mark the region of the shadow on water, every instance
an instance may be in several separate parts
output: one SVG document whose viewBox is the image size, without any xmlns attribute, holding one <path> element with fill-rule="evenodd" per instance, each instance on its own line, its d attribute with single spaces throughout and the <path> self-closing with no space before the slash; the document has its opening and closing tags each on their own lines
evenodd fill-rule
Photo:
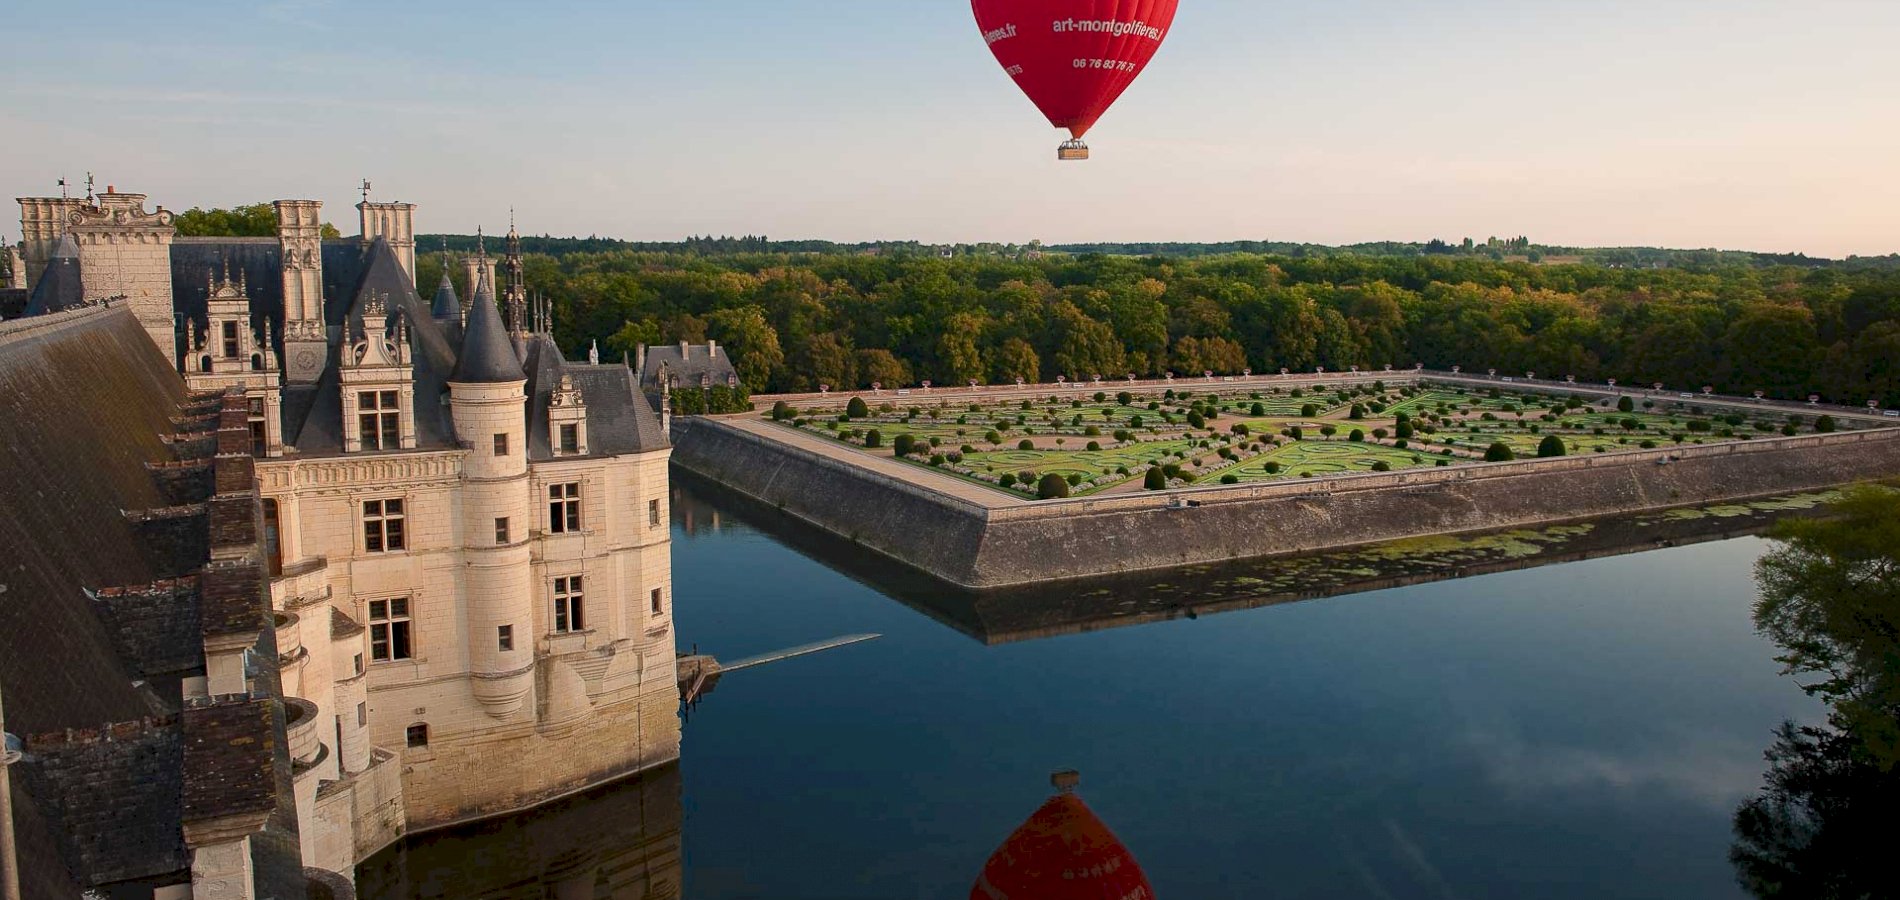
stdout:
<svg viewBox="0 0 1900 900">
<path fill-rule="evenodd" d="M 1900 493 L 1863 488 L 1838 504 L 1838 518 L 1782 524 L 1772 532 L 1780 544 L 1758 563 L 1757 627 L 1782 649 L 1778 658 L 1806 691 L 1828 703 L 1825 725 L 1784 724 L 1765 756 L 1770 764 L 1762 793 L 1742 804 L 1734 816 L 1735 840 L 1730 856 L 1742 885 L 1758 897 L 1873 898 L 1900 895 L 1900 866 L 1895 866 L 1891 816 L 1900 803 Z"/>
<path fill-rule="evenodd" d="M 1318 554 L 1265 558 L 1026 587 L 974 591 L 944 582 L 709 480 L 674 467 L 674 509 L 689 532 L 729 517 L 984 644 L 997 645 L 1546 566 L 1760 534 L 1784 518 L 1816 516 L 1838 492 L 1820 492 L 1590 521 L 1462 535 L 1425 537 Z"/>
</svg>

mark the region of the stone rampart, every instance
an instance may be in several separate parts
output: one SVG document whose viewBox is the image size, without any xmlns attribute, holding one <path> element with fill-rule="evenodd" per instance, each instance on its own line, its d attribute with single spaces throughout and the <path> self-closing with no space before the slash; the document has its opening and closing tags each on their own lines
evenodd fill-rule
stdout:
<svg viewBox="0 0 1900 900">
<path fill-rule="evenodd" d="M 1859 431 L 1571 457 L 1036 503 L 1025 500 L 986 511 L 901 480 L 737 429 L 714 419 L 677 421 L 674 460 L 690 470 L 954 584 L 982 589 L 1335 548 L 1418 536 L 1488 530 L 1746 498 L 1900 476 L 1900 430 Z"/>
<path fill-rule="evenodd" d="M 739 430 L 712 419 L 682 418 L 674 420 L 674 461 L 692 471 L 831 532 L 957 584 L 975 584 L 981 579 L 975 567 L 983 543 L 986 521 L 980 508 L 922 487 L 813 452 Z"/>
</svg>

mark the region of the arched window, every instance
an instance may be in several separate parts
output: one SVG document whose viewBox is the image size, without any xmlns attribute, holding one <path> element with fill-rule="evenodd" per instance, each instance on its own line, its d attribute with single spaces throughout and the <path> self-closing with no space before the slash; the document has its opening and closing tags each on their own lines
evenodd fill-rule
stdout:
<svg viewBox="0 0 1900 900">
<path fill-rule="evenodd" d="M 212 357 L 208 355 L 201 357 L 201 372 L 209 373 L 213 370 Z"/>
<path fill-rule="evenodd" d="M 262 355 L 258 353 L 254 353 L 251 358 L 251 371 L 262 371 L 263 367 L 263 360 Z"/>
<path fill-rule="evenodd" d="M 429 740 L 429 729 L 427 723 L 417 723 L 408 727 L 406 731 L 406 743 L 409 748 L 424 748 L 428 746 Z"/>
</svg>

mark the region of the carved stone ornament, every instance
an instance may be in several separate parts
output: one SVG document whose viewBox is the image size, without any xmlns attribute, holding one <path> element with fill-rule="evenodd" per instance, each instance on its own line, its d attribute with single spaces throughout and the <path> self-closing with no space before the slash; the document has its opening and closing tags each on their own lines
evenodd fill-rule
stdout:
<svg viewBox="0 0 1900 900">
<path fill-rule="evenodd" d="M 170 227 L 173 222 L 173 214 L 161 207 L 152 212 L 146 212 L 141 205 L 137 207 L 106 209 L 95 206 L 82 206 L 74 208 L 68 216 L 69 226 L 98 226 L 105 225 L 159 227 Z"/>
</svg>

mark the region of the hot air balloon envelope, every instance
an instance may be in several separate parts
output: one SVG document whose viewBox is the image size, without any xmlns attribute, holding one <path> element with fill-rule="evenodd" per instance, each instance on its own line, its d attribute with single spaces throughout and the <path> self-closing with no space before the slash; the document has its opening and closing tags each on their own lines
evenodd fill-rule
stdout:
<svg viewBox="0 0 1900 900">
<path fill-rule="evenodd" d="M 972 6 L 981 34 L 1002 67 L 1056 127 L 1068 129 L 1073 137 L 1063 148 L 1080 151 L 1062 158 L 1087 158 L 1081 139 L 1142 71 L 1163 43 L 1174 20 L 1177 0 L 974 0 Z"/>
<path fill-rule="evenodd" d="M 1071 770 L 1053 776 L 1060 793 L 1048 800 L 1003 843 L 987 862 L 971 892 L 971 900 L 1155 900 L 1154 892 L 1134 857 L 1094 812 L 1072 793 L 1077 777 Z"/>
</svg>

